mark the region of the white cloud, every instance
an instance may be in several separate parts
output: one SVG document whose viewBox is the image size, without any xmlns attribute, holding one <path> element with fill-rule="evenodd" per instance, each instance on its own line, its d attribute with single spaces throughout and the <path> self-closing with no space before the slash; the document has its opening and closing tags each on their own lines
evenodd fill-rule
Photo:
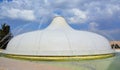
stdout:
<svg viewBox="0 0 120 70">
<path fill-rule="evenodd" d="M 57 1 L 47 0 L 34 0 L 36 1 L 30 0 L 14 0 L 11 2 L 5 3 L 1 3 L 0 8 L 5 7 L 7 8 L 5 9 L 1 9 L 0 18 L 1 20 L 1 17 L 5 17 L 4 18 L 9 16 L 10 18 L 14 18 L 26 20 L 40 20 L 40 18 L 47 15 L 48 18 L 48 16 L 51 17 L 56 16 L 54 12 L 55 10 L 59 9 L 63 12 L 60 14 L 56 14 L 58 15 L 65 16 L 65 18 L 69 20 L 71 24 L 72 23 L 79 23 L 77 24 L 84 23 L 93 21 L 96 22 L 97 20 L 101 20 L 103 19 L 115 17 L 117 16 L 116 14 L 120 15 L 120 5 L 119 3 L 120 1 L 110 0 L 111 1 L 105 0 L 100 1 L 96 0 L 76 0 L 72 1 L 64 0 Z M 12 11 L 15 13 L 17 14 L 13 14 Z M 21 15 L 18 15 L 18 11 L 19 13 Z M 8 11 L 7 13 L 5 12 Z M 6 14 L 3 14 L 4 13 Z M 73 16 L 70 16 L 71 15 Z"/>
<path fill-rule="evenodd" d="M 68 19 L 71 23 L 80 23 L 84 22 L 87 18 L 86 12 L 80 10 L 76 8 L 74 8 L 70 10 L 72 12 L 70 13 L 74 15 Z"/>
<path fill-rule="evenodd" d="M 72 9 L 73 12 L 75 16 L 79 16 L 84 19 L 86 19 L 87 16 L 86 16 L 85 12 L 84 12 L 80 10 L 75 8 L 76 9 Z"/>
<path fill-rule="evenodd" d="M 109 14 L 107 15 L 114 15 L 114 13 L 119 12 L 120 12 L 120 5 L 113 5 L 110 4 L 108 5 L 107 6 L 106 12 Z"/>
<path fill-rule="evenodd" d="M 86 13 L 87 12 L 89 17 L 88 21 L 91 20 L 95 21 L 105 19 L 111 18 L 112 19 L 114 17 L 116 17 L 116 14 L 120 15 L 119 11 L 120 13 L 120 6 L 119 1 L 116 1 L 112 0 L 108 2 L 107 0 L 105 1 L 93 1 L 92 3 L 92 1 L 88 3 L 84 3 L 86 4 L 84 5 L 86 9 Z"/>
<path fill-rule="evenodd" d="M 17 9 L 11 8 L 13 9 L 7 9 L 5 14 L 7 14 L 3 16 L 8 17 L 14 19 L 21 19 L 31 21 L 35 20 L 34 12 L 32 10 L 28 10 L 22 9 L 23 10 Z"/>
<path fill-rule="evenodd" d="M 90 22 L 92 23 L 89 23 L 89 30 L 92 31 L 97 31 L 98 30 L 97 27 L 99 26 L 98 23 L 94 22 Z"/>
</svg>

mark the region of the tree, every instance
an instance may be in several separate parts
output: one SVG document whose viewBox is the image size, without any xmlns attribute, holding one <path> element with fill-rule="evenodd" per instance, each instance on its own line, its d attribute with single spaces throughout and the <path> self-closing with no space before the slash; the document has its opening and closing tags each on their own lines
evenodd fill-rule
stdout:
<svg viewBox="0 0 120 70">
<path fill-rule="evenodd" d="M 117 44 L 115 44 L 115 49 L 120 49 L 120 46 Z"/>
<path fill-rule="evenodd" d="M 115 47 L 114 46 L 116 45 L 112 44 L 111 46 L 113 50 Z"/>
<path fill-rule="evenodd" d="M 6 48 L 8 43 L 13 36 L 11 32 L 10 31 L 10 26 L 5 23 L 1 25 L 0 34 L 0 47 L 1 49 L 5 49 Z"/>
<path fill-rule="evenodd" d="M 113 44 L 111 45 L 112 49 L 120 49 L 120 46 L 117 44 Z"/>
</svg>

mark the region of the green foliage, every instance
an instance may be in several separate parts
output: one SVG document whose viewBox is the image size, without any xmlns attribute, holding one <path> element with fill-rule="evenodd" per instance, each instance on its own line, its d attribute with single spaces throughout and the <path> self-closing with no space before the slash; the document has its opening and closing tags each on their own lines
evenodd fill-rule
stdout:
<svg viewBox="0 0 120 70">
<path fill-rule="evenodd" d="M 0 34 L 0 47 L 1 49 L 5 49 L 8 43 L 13 36 L 12 35 L 10 31 L 10 26 L 5 23 L 1 25 Z"/>
</svg>

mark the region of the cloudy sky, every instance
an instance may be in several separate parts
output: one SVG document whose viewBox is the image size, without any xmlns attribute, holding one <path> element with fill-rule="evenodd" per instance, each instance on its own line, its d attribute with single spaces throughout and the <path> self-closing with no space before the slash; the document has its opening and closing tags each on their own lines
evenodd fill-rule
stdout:
<svg viewBox="0 0 120 70">
<path fill-rule="evenodd" d="M 53 17 L 57 16 L 61 16 L 65 17 L 65 18 L 69 24 L 69 25 L 75 29 L 89 31 L 95 32 L 105 36 L 106 37 L 112 40 L 120 40 L 120 0 L 71 0 L 73 1 L 67 0 L 0 0 L 0 24 L 5 23 L 9 24 L 11 27 L 11 32 L 15 35 L 21 34 L 22 33 L 36 30 L 40 29 L 44 29 L 52 21 Z"/>
</svg>

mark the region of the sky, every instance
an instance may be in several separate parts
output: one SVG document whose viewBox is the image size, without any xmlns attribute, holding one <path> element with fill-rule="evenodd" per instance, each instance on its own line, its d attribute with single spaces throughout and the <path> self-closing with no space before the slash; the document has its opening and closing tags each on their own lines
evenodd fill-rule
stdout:
<svg viewBox="0 0 120 70">
<path fill-rule="evenodd" d="M 36 30 L 40 30 L 45 28 L 51 23 L 52 19 L 56 16 L 63 16 L 71 27 L 78 30 L 81 30 L 94 32 L 102 35 L 106 37 L 110 40 L 120 40 L 120 0 L 70 0 L 72 1 L 66 0 L 0 0 L 0 25 L 4 23 L 6 23 L 11 26 L 11 32 L 12 32 L 14 36 L 27 32 L 33 31 Z"/>
</svg>

